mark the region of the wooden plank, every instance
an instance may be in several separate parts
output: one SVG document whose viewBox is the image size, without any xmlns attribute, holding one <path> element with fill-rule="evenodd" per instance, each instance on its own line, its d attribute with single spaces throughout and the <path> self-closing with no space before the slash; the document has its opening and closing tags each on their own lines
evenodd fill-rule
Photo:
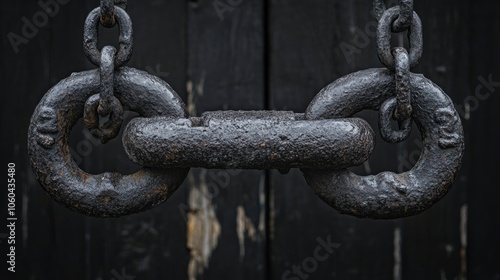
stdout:
<svg viewBox="0 0 500 280">
<path fill-rule="evenodd" d="M 500 7 L 496 1 L 415 1 L 424 25 L 424 57 L 416 72 L 422 73 L 442 87 L 452 98 L 461 114 L 467 137 L 467 152 L 462 170 L 451 192 L 433 208 L 419 216 L 393 221 L 371 221 L 342 216 L 327 206 L 312 193 L 299 171 L 293 170 L 287 175 L 257 171 L 192 170 L 183 187 L 166 203 L 148 212 L 118 219 L 93 219 L 71 212 L 50 199 L 34 179 L 26 154 L 26 128 L 34 108 L 46 90 L 71 73 L 92 68 L 81 49 L 83 22 L 88 12 L 98 5 L 95 1 L 69 1 L 15 54 L 6 36 L 10 32 L 21 33 L 23 16 L 29 19 L 41 9 L 35 2 L 11 1 L 0 12 L 0 28 L 3 38 L 0 83 L 4 92 L 0 122 L 4 132 L 0 147 L 4 160 L 17 163 L 19 225 L 18 230 L 18 279 L 111 279 L 124 272 L 139 279 L 188 279 L 189 272 L 196 279 L 281 279 L 290 270 L 289 279 L 296 277 L 293 266 L 310 265 L 316 248 L 328 240 L 339 245 L 312 272 L 302 271 L 313 279 L 387 279 L 495 279 L 499 277 L 499 225 L 495 210 L 499 193 L 495 177 L 500 150 L 494 141 L 500 137 L 496 124 L 497 85 L 486 87 L 484 80 L 500 80 L 498 51 L 500 25 L 495 13 Z M 272 0 L 264 7 L 263 1 L 175 1 L 130 2 L 129 11 L 134 23 L 135 51 L 129 66 L 147 70 L 168 81 L 187 103 L 194 116 L 208 110 L 233 109 L 273 109 L 303 112 L 316 93 L 330 82 L 353 71 L 380 66 L 376 55 L 369 1 L 326 1 Z M 131 172 L 137 169 L 123 154 L 119 138 L 103 146 L 86 136 L 83 124 L 79 122 L 72 134 L 72 147 L 81 159 L 81 167 L 95 174 L 107 170 Z M 377 148 L 367 165 L 352 169 L 361 174 L 405 170 L 419 152 L 419 135 L 415 131 L 409 141 L 396 145 L 385 144 L 378 136 Z M 101 44 L 116 43 L 117 32 L 101 29 Z M 359 114 L 376 129 L 378 115 L 373 111 Z M 474 90 L 481 85 L 491 95 L 480 100 Z M 353 47 L 349 56 L 340 45 Z M 0 262 L 5 260 L 3 238 Z M 2 269 L 0 279 L 11 277 Z M 210 249 L 197 251 L 204 244 Z"/>
<path fill-rule="evenodd" d="M 187 239 L 190 252 L 189 279 L 264 279 L 266 271 L 266 232 L 265 228 L 266 216 L 265 185 L 264 171 L 192 170 L 189 177 L 189 184 L 185 189 L 187 198 L 184 203 L 189 206 Z M 192 116 L 198 116 L 208 110 L 253 110 L 264 109 L 264 50 L 263 1 L 223 1 L 190 1 L 188 8 L 188 63 L 187 100 L 189 110 Z"/>
<path fill-rule="evenodd" d="M 40 21 L 25 43 L 20 45 L 17 54 L 5 36 L 2 51 L 2 91 L 8 93 L 2 107 L 2 128 L 9 132 L 10 137 L 2 141 L 2 155 L 11 155 L 2 158 L 16 163 L 17 194 L 17 210 L 18 220 L 16 244 L 17 248 L 17 275 L 18 279 L 41 278 L 53 279 L 62 278 L 71 278 L 75 275 L 85 275 L 85 256 L 74 252 L 84 252 L 84 233 L 85 217 L 64 210 L 49 198 L 35 180 L 27 159 L 26 142 L 27 130 L 32 112 L 42 96 L 57 81 L 71 73 L 70 67 L 83 60 L 71 55 L 72 51 L 81 54 L 81 35 L 73 30 L 80 30 L 85 16 L 81 13 L 82 3 L 77 2 L 59 6 L 59 13 L 46 22 Z M 23 18 L 33 23 L 33 15 L 44 11 L 36 2 L 17 2 L 2 10 L 2 31 L 3 37 L 12 32 L 23 37 Z M 63 44 L 57 46 L 51 45 L 55 42 L 54 31 L 64 37 Z M 1 279 L 13 279 L 11 273 Z M 6 271 L 3 266 L 0 275 L 4 275 Z M 2 261 L 4 256 L 2 243 Z M 2 210 L 6 205 L 2 202 Z M 72 50 L 73 45 L 79 46 Z"/>
<path fill-rule="evenodd" d="M 295 170 L 284 176 L 273 173 L 272 182 L 274 200 L 272 228 L 273 279 L 332 279 L 370 279 L 375 275 L 381 279 L 391 278 L 393 273 L 393 238 L 395 223 L 391 221 L 377 221 L 363 220 L 340 215 L 316 197 L 307 185 L 300 172 Z M 371 1 L 317 1 L 311 2 L 274 0 L 270 6 L 270 51 L 271 57 L 270 102 L 272 109 L 291 109 L 297 112 L 303 112 L 316 94 L 324 87 L 336 79 L 353 71 L 378 66 L 374 37 L 367 37 L 367 41 L 360 45 L 353 42 L 360 32 L 365 33 L 365 26 L 374 20 L 370 15 Z M 383 157 L 396 160 L 395 151 L 384 146 L 378 146 L 369 163 L 373 173 L 389 167 L 395 169 L 396 164 L 389 165 Z M 328 253 L 328 259 L 322 261 L 314 255 L 315 249 L 322 244 L 321 240 L 328 242 L 337 243 L 339 247 Z M 344 54 L 341 47 L 347 44 L 355 47 L 360 51 L 354 54 Z M 376 125 L 376 114 L 364 113 L 372 125 Z M 364 167 L 357 172 L 364 172 Z"/>
<path fill-rule="evenodd" d="M 161 206 L 153 211 L 125 218 L 108 220 L 89 218 L 70 211 L 58 205 L 46 195 L 34 178 L 26 158 L 26 129 L 35 106 L 50 87 L 73 72 L 94 68 L 87 60 L 82 50 L 82 27 L 87 14 L 99 3 L 72 1 L 59 7 L 46 25 L 41 26 L 27 44 L 20 46 L 18 55 L 13 55 L 10 45 L 4 39 L 3 52 L 7 54 L 2 62 L 3 73 L 10 73 L 2 78 L 2 84 L 11 94 L 2 113 L 2 128 L 12 127 L 12 138 L 1 142 L 10 158 L 18 164 L 19 178 L 19 206 L 22 210 L 23 227 L 18 227 L 19 253 L 19 279 L 111 279 L 125 270 L 127 274 L 146 279 L 160 279 L 168 272 L 163 263 L 169 263 L 168 273 L 179 279 L 186 276 L 188 256 L 184 245 L 185 223 L 180 215 L 166 215 L 165 212 L 178 213 L 176 200 L 169 206 Z M 128 66 L 146 70 L 165 79 L 183 95 L 185 80 L 185 1 L 144 1 L 137 5 L 130 5 L 129 12 L 134 23 L 135 43 L 135 53 Z M 121 136 L 104 146 L 89 136 L 81 121 L 73 130 L 71 143 L 77 162 L 88 172 L 118 171 L 128 173 L 138 169 L 126 157 L 121 146 Z M 32 20 L 32 15 L 43 10 L 35 3 L 17 2 L 2 10 L 2 35 L 11 32 L 22 33 L 22 16 Z M 101 28 L 100 45 L 117 43 L 117 29 L 107 30 Z M 7 120 L 15 120 L 8 125 Z"/>
<path fill-rule="evenodd" d="M 467 234 L 461 228 L 461 223 L 467 220 L 463 213 L 467 206 L 466 196 L 467 176 L 467 171 L 471 158 L 466 154 L 463 167 L 451 190 L 442 201 L 421 215 L 401 221 L 403 240 L 401 252 L 403 256 L 402 267 L 402 279 L 462 279 L 466 276 L 462 272 L 465 268 L 463 263 L 461 237 Z M 469 34 L 462 32 L 466 29 L 469 20 L 466 2 L 448 1 L 438 2 L 415 2 L 415 8 L 422 20 L 424 31 L 424 53 L 420 65 L 415 71 L 422 73 L 441 87 L 458 106 L 468 93 L 465 89 L 469 88 L 468 75 L 468 61 L 463 59 L 468 53 Z M 411 139 L 408 151 L 412 152 L 419 143 L 419 138 Z M 466 136 L 469 135 L 469 124 L 462 118 Z M 410 157 L 405 154 L 406 158 L 411 162 Z"/>
<path fill-rule="evenodd" d="M 340 279 L 387 278 L 402 279 L 432 279 L 445 275 L 450 278 L 459 277 L 461 272 L 460 243 L 460 215 L 464 203 L 465 173 L 460 177 L 453 190 L 443 201 L 427 212 L 414 218 L 391 221 L 369 221 L 340 216 L 317 199 L 297 172 L 284 178 L 273 176 L 275 198 L 273 248 L 276 258 L 275 277 L 279 277 L 294 264 L 300 264 L 316 246 L 316 237 L 330 234 L 340 246 L 336 256 L 327 260 L 331 267 L 324 269 L 320 267 L 310 275 L 321 280 L 333 274 Z M 294 99 L 294 110 L 303 111 L 316 92 L 332 80 L 354 71 L 378 66 L 373 30 L 374 23 L 369 14 L 372 3 L 364 1 L 320 1 L 312 3 L 300 3 L 296 1 L 276 1 L 271 2 L 271 50 L 272 54 L 271 99 L 272 108 L 280 108 Z M 468 87 L 466 67 L 457 66 L 466 55 L 468 37 L 462 33 L 466 25 L 464 4 L 453 2 L 433 3 L 422 1 L 416 3 L 416 10 L 424 21 L 424 58 L 415 72 L 421 72 L 440 85 L 456 100 L 463 98 L 462 89 Z M 399 172 L 412 167 L 406 163 L 419 154 L 419 135 L 415 131 L 409 140 L 402 144 L 388 145 L 377 136 L 377 148 L 363 169 L 354 169 L 358 174 L 379 172 L 385 170 Z M 363 112 L 362 117 L 366 118 L 372 126 L 376 128 L 377 114 Z M 309 225 L 300 230 L 291 226 L 294 221 L 308 221 Z M 303 242 L 288 245 L 299 239 Z M 404 38 L 396 35 L 393 40 Z"/>
<path fill-rule="evenodd" d="M 498 179 L 498 161 L 500 157 L 500 149 L 498 145 L 500 134 L 498 127 L 498 104 L 500 104 L 500 87 L 498 83 L 500 79 L 500 40 L 499 36 L 500 24 L 498 17 L 500 6 L 499 1 L 482 1 L 469 2 L 468 8 L 470 12 L 470 48 L 469 52 L 470 74 L 470 87 L 467 93 L 468 99 L 463 102 L 470 104 L 469 133 L 469 145 L 470 163 L 468 167 L 468 185 L 467 194 L 469 210 L 467 245 L 467 262 L 469 279 L 500 279 L 500 260 L 498 236 L 500 236 L 500 221 L 498 215 L 498 198 L 500 194 Z"/>
<path fill-rule="evenodd" d="M 186 279 L 188 255 L 185 244 L 186 226 L 177 206 L 184 200 L 182 188 L 165 203 L 149 211 L 117 219 L 101 219 L 87 218 L 87 234 L 91 235 L 86 247 L 89 252 L 90 266 L 89 279 L 112 279 L 124 274 L 136 277 L 138 279 L 162 279 L 168 276 L 178 279 Z M 185 41 L 186 27 L 185 1 L 155 1 L 129 2 L 128 12 L 133 22 L 134 32 L 134 53 L 128 66 L 146 71 L 167 81 L 185 101 L 186 57 Z M 88 168 L 95 172 L 110 170 L 129 174 L 140 168 L 129 161 L 121 147 L 121 135 L 106 145 L 96 145 L 92 154 L 84 160 L 90 161 Z M 108 30 L 101 28 L 102 44 L 116 44 L 117 30 Z M 129 119 L 136 114 L 128 114 Z"/>
</svg>

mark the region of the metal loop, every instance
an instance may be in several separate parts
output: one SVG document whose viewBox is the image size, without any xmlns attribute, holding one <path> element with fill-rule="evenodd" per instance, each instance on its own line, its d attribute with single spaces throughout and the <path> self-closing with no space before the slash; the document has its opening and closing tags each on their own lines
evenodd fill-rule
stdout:
<svg viewBox="0 0 500 280">
<path fill-rule="evenodd" d="M 116 137 L 119 133 L 121 126 L 123 122 L 123 108 L 119 100 L 115 97 L 111 96 L 110 100 L 109 113 L 109 120 L 104 124 L 100 126 L 98 111 L 98 107 L 101 100 L 102 100 L 99 94 L 97 94 L 90 97 L 85 104 L 84 111 L 84 120 L 85 124 L 91 133 L 103 143 L 103 144 Z"/>
<path fill-rule="evenodd" d="M 114 8 L 114 14 L 120 28 L 119 43 L 119 49 L 114 61 L 116 68 L 123 66 L 131 57 L 133 49 L 133 34 L 132 23 L 130 18 L 126 11 L 116 5 Z M 100 66 L 101 53 L 98 48 L 98 30 L 101 16 L 101 9 L 99 7 L 91 11 L 86 20 L 84 28 L 84 52 L 90 62 L 97 66 Z"/>
<path fill-rule="evenodd" d="M 392 26 L 392 31 L 397 33 L 405 31 L 409 29 L 411 25 L 412 21 L 413 8 L 414 4 L 413 5 L 413 0 L 399 0 L 400 13 L 399 13 L 398 17 Z M 387 9 L 384 0 L 373 0 L 373 12 L 378 21 L 383 15 L 383 14 Z"/>
<path fill-rule="evenodd" d="M 436 85 L 421 75 L 409 74 L 412 88 L 413 118 L 419 129 L 424 145 L 422 153 L 416 165 L 408 172 L 397 174 L 390 172 L 385 172 L 372 176 L 359 176 L 346 169 L 340 170 L 302 170 L 308 183 L 320 198 L 343 214 L 380 219 L 400 218 L 417 214 L 429 208 L 448 192 L 460 168 L 464 150 L 464 137 L 459 115 L 456 111 L 450 98 Z M 394 96 L 394 75 L 386 69 L 369 69 L 345 76 L 331 84 L 317 95 L 306 111 L 306 119 L 310 120 L 330 118 L 343 118 L 351 116 L 365 109 L 377 109 L 389 98 Z"/>
<path fill-rule="evenodd" d="M 114 2 L 115 6 L 119 6 L 121 8 L 125 10 L 127 9 L 128 1 L 129 0 L 114 0 Z"/>
<path fill-rule="evenodd" d="M 99 103 L 98 112 L 100 116 L 105 116 L 109 114 L 111 109 L 110 108 L 111 99 L 114 93 L 114 58 L 116 53 L 116 49 L 111 46 L 105 46 L 101 53 L 100 77 L 101 85 L 100 98 Z"/>
<path fill-rule="evenodd" d="M 395 59 L 395 74 L 396 90 L 397 106 L 394 112 L 394 117 L 397 121 L 401 122 L 410 118 L 412 113 L 411 96 L 410 73 L 409 56 L 407 51 L 403 48 L 394 48 L 392 52 L 393 56 Z"/>
<path fill-rule="evenodd" d="M 399 16 L 398 17 L 392 26 L 392 31 L 395 32 L 402 32 L 408 30 L 411 26 L 412 23 L 414 10 L 413 9 L 413 0 L 400 0 L 399 4 L 400 10 Z"/>
<path fill-rule="evenodd" d="M 123 121 L 123 108 L 120 102 L 114 95 L 114 60 L 116 49 L 111 46 L 105 46 L 101 53 L 100 78 L 100 94 L 92 96 L 86 101 L 84 112 L 84 122 L 91 133 L 103 143 L 105 143 L 114 138 L 118 135 Z M 99 116 L 104 117 L 109 115 L 109 120 L 104 124 L 100 126 Z"/>
<path fill-rule="evenodd" d="M 167 200 L 181 184 L 185 178 L 189 169 L 160 169 L 143 167 L 136 173 L 129 175 L 108 172 L 97 175 L 89 174 L 80 169 L 71 156 L 69 141 L 71 129 L 82 116 L 85 104 L 89 97 L 99 94 L 100 88 L 99 70 L 93 70 L 73 74 L 50 89 L 37 106 L 31 120 L 28 136 L 28 146 L 30 161 L 37 179 L 51 197 L 59 203 L 77 212 L 91 216 L 102 217 L 117 217 L 147 210 Z M 185 105 L 169 85 L 162 80 L 145 72 L 123 66 L 115 72 L 115 88 L 116 96 L 129 111 L 133 111 L 144 117 L 167 116 L 182 118 L 188 116 Z"/>
<path fill-rule="evenodd" d="M 412 129 L 412 122 L 411 118 L 398 122 L 399 124 L 399 130 L 395 132 L 392 128 L 391 121 L 393 117 L 397 104 L 396 98 L 393 97 L 384 102 L 381 107 L 379 113 L 379 129 L 382 137 L 386 142 L 393 143 L 397 143 L 401 142 L 405 140 L 410 136 Z"/>
<path fill-rule="evenodd" d="M 116 24 L 114 12 L 114 0 L 101 0 L 100 3 L 100 24 L 108 28 L 112 27 Z"/>
<path fill-rule="evenodd" d="M 399 14 L 400 8 L 397 6 L 387 10 L 380 19 L 377 30 L 377 50 L 380 61 L 389 69 L 393 71 L 395 70 L 395 63 L 394 58 L 391 52 L 391 34 L 392 36 L 391 28 L 392 24 L 397 18 Z M 420 19 L 414 11 L 411 26 L 408 32 L 408 36 L 410 47 L 409 53 L 410 65 L 410 70 L 417 66 L 421 58 L 423 51 L 423 43 L 422 24 Z"/>
<path fill-rule="evenodd" d="M 376 19 L 378 20 L 382 17 L 383 13 L 387 10 L 386 5 L 384 0 L 373 0 L 373 13 Z"/>
</svg>

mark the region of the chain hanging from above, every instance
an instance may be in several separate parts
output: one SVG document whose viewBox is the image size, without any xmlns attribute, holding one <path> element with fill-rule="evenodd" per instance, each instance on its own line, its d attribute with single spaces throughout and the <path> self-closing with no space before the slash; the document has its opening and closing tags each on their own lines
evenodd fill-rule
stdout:
<svg viewBox="0 0 500 280">
<path fill-rule="evenodd" d="M 421 75 L 410 72 L 420 61 L 423 48 L 422 23 L 413 9 L 413 0 L 400 0 L 398 6 L 387 9 L 383 1 L 374 0 L 374 13 L 379 20 L 377 31 L 377 49 L 380 60 L 386 68 L 359 71 L 337 80 L 322 90 L 309 105 L 305 113 L 270 111 L 235 112 L 231 111 L 206 112 L 200 117 L 189 116 L 184 103 L 166 82 L 145 72 L 124 66 L 132 55 L 133 41 L 131 20 L 125 9 L 127 1 L 102 0 L 99 7 L 90 12 L 84 27 L 84 53 L 98 69 L 77 73 L 61 81 L 47 92 L 35 110 L 29 127 L 28 143 L 30 160 L 37 179 L 51 197 L 61 204 L 73 210 L 90 216 L 117 217 L 147 210 L 167 200 L 182 183 L 191 167 L 239 169 L 276 169 L 285 172 L 291 168 L 300 168 L 310 186 L 318 196 L 341 213 L 362 217 L 381 219 L 399 218 L 417 214 L 429 208 L 447 193 L 460 168 L 464 147 L 464 139 L 462 125 L 450 99 L 439 87 Z M 142 166 L 141 170 L 131 175 L 111 173 L 92 175 L 81 170 L 73 160 L 69 148 L 69 134 L 76 122 L 82 117 L 92 134 L 104 143 L 117 136 L 122 124 L 124 110 L 136 112 L 140 115 L 124 128 L 123 145 L 130 160 Z M 375 133 L 365 120 L 351 116 L 365 109 L 379 110 L 379 129 L 384 140 L 391 143 L 401 142 L 409 137 L 414 120 L 425 143 L 420 159 L 410 171 L 399 174 L 384 172 L 374 176 L 358 176 L 347 169 L 361 164 L 369 158 L 375 147 Z M 118 50 L 110 45 L 98 50 L 98 29 L 100 25 L 110 28 L 117 24 L 120 29 Z M 408 31 L 409 51 L 401 47 L 391 48 L 391 33 Z M 390 123 L 394 120 L 398 122 L 400 130 L 394 131 Z M 99 119 L 106 117 L 110 119 L 102 126 Z"/>
<path fill-rule="evenodd" d="M 39 103 L 32 117 L 28 137 L 28 145 L 31 164 L 37 179 L 51 197 L 61 204 L 73 210 L 87 215 L 101 217 L 117 217 L 147 210 L 165 201 L 183 182 L 189 169 L 182 168 L 164 169 L 144 167 L 134 174 L 126 175 L 108 172 L 97 175 L 88 174 L 79 168 L 72 158 L 69 147 L 69 133 L 78 120 L 83 117 L 86 125 L 94 136 L 98 138 L 104 143 L 117 136 L 122 125 L 124 109 L 135 112 L 144 117 L 165 116 L 176 118 L 185 118 L 189 115 L 182 101 L 166 82 L 146 72 L 123 66 L 132 56 L 133 43 L 131 19 L 125 10 L 127 1 L 114 1 L 101 0 L 101 6 L 91 11 L 85 21 L 84 34 L 84 52 L 91 63 L 100 68 L 73 74 L 50 89 Z M 113 46 L 105 46 L 102 50 L 98 50 L 98 26 L 111 27 L 117 23 L 120 30 L 118 52 Z M 109 120 L 102 126 L 98 118 L 109 116 Z"/>
<path fill-rule="evenodd" d="M 90 12 L 85 22 L 84 31 L 84 51 L 89 61 L 95 65 L 100 67 L 100 94 L 90 97 L 85 106 L 84 115 L 84 120 L 86 125 L 92 134 L 104 143 L 116 137 L 119 133 L 123 120 L 123 108 L 120 102 L 114 95 L 114 78 L 115 70 L 127 63 L 132 56 L 133 44 L 133 33 L 131 20 L 125 9 L 127 4 L 127 0 L 101 0 L 101 6 Z M 119 52 L 113 46 L 105 46 L 100 52 L 98 49 L 98 33 L 99 25 L 110 28 L 116 25 L 117 22 L 120 30 L 119 41 Z M 105 123 L 101 125 L 99 119 L 107 116 L 110 118 Z"/>
<path fill-rule="evenodd" d="M 423 51 L 423 40 L 421 20 L 413 10 L 413 0 L 400 0 L 398 6 L 387 9 L 383 0 L 374 0 L 374 13 L 379 22 L 377 29 L 377 50 L 380 61 L 391 71 L 394 72 L 395 78 L 396 97 L 395 100 L 388 100 L 386 104 L 381 108 L 379 126 L 382 138 L 388 142 L 395 143 L 403 141 L 409 137 L 412 129 L 411 124 L 411 115 L 412 111 L 409 78 L 410 70 L 417 66 L 421 58 Z M 391 49 L 391 34 L 404 32 L 408 30 L 408 35 L 410 50 L 409 52 L 403 47 L 399 47 Z M 398 121 L 400 129 L 399 131 L 393 131 L 391 124 L 391 119 Z"/>
<path fill-rule="evenodd" d="M 362 217 L 381 218 L 397 218 L 415 214 L 423 211 L 434 204 L 448 192 L 461 166 L 464 148 L 463 129 L 458 115 L 449 97 L 436 85 L 421 75 L 409 72 L 417 66 L 423 53 L 422 21 L 413 10 L 413 0 L 400 0 L 398 6 L 387 9 L 383 0 L 374 0 L 374 14 L 379 21 L 377 29 L 377 50 L 379 59 L 387 69 L 371 69 L 355 73 L 336 81 L 320 92 L 306 111 L 306 119 L 316 119 L 348 117 L 364 109 L 379 109 L 379 129 L 383 140 L 392 143 L 401 142 L 410 136 L 413 119 L 416 123 L 424 142 L 422 153 L 417 163 L 410 171 L 399 174 L 385 172 L 372 176 L 359 176 L 346 169 L 333 171 L 303 170 L 306 180 L 318 196 L 341 213 Z M 391 33 L 398 33 L 408 31 L 409 51 L 402 47 L 391 48 Z M 390 124 L 393 119 L 399 122 L 399 130 L 395 132 Z M 354 87 L 352 81 L 358 82 Z"/>
<path fill-rule="evenodd" d="M 413 0 L 399 0 L 399 13 L 397 19 L 393 22 L 391 27 L 392 31 L 397 33 L 407 31 L 412 24 L 412 21 L 414 16 L 413 12 L 414 6 Z M 383 15 L 387 10 L 385 3 L 385 0 L 373 0 L 373 13 L 377 19 L 377 21 L 381 19 Z"/>
</svg>

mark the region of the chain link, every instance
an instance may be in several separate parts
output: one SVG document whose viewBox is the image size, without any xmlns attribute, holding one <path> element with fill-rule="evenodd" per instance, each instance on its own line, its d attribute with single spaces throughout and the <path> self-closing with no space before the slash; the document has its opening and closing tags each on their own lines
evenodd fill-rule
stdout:
<svg viewBox="0 0 500 280">
<path fill-rule="evenodd" d="M 85 103 L 84 118 L 85 123 L 92 134 L 104 143 L 117 136 L 121 127 L 123 120 L 123 108 L 121 104 L 114 95 L 114 76 L 115 70 L 125 64 L 131 57 L 133 48 L 132 25 L 131 19 L 125 10 L 127 4 L 127 0 L 101 0 L 99 7 L 90 12 L 86 20 L 84 28 L 84 51 L 88 59 L 95 65 L 100 67 L 100 94 L 92 97 Z M 118 52 L 113 46 L 105 46 L 100 52 L 98 49 L 98 32 L 99 24 L 108 28 L 112 27 L 118 23 L 120 30 L 119 40 L 120 48 Z M 104 117 L 109 116 L 109 120 L 105 124 L 100 125 L 99 116 Z"/>
<path fill-rule="evenodd" d="M 114 12 L 114 0 L 101 0 L 100 3 L 100 24 L 108 28 L 113 27 L 116 23 Z"/>
<path fill-rule="evenodd" d="M 125 10 L 115 5 L 114 10 L 114 16 L 120 28 L 119 43 L 119 50 L 115 57 L 115 67 L 117 68 L 124 65 L 131 58 L 133 49 L 133 32 L 131 19 Z M 101 8 L 99 7 L 89 13 L 84 26 L 84 52 L 90 62 L 97 66 L 100 65 L 101 54 L 98 48 L 98 31 L 101 15 Z"/>
<path fill-rule="evenodd" d="M 409 58 L 406 49 L 402 48 L 394 48 L 392 52 L 395 58 L 396 69 L 395 70 L 396 97 L 388 99 L 380 108 L 379 121 L 379 128 L 382 137 L 386 142 L 393 143 L 399 143 L 409 138 L 412 130 L 412 120 L 411 116 L 412 112 L 410 86 L 410 79 Z M 391 124 L 391 120 L 398 120 L 399 131 L 394 131 Z"/>
<path fill-rule="evenodd" d="M 394 113 L 398 106 L 396 98 L 393 97 L 388 99 L 384 102 L 380 108 L 379 121 L 379 129 L 382 137 L 386 142 L 391 143 L 398 143 L 403 141 L 407 139 L 411 135 L 412 127 L 412 119 L 410 118 L 398 122 L 399 126 L 399 130 L 395 131 L 392 127 L 391 121 L 393 120 Z"/>
<path fill-rule="evenodd" d="M 411 99 L 410 71 L 409 58 L 408 52 L 404 48 L 398 47 L 400 48 L 394 48 L 392 52 L 395 59 L 395 71 L 396 91 L 397 103 L 398 105 L 394 113 L 394 119 L 400 122 L 407 119 L 411 117 L 412 110 Z"/>
<path fill-rule="evenodd" d="M 400 142 L 408 138 L 411 132 L 411 117 L 412 113 L 411 98 L 411 85 L 409 81 L 410 70 L 417 66 L 423 53 L 423 39 L 421 21 L 417 14 L 413 10 L 413 1 L 405 0 L 401 0 L 399 5 L 386 10 L 384 1 L 380 0 L 374 0 L 374 13 L 379 20 L 377 31 L 377 50 L 380 61 L 390 70 L 394 73 L 396 98 L 387 101 L 381 109 L 379 126 L 383 139 L 391 143 Z M 401 47 L 391 49 L 391 41 L 392 33 L 402 32 L 408 30 L 408 36 L 410 48 L 409 53 L 405 48 Z M 400 130 L 395 132 L 392 128 L 391 121 L 393 119 L 398 121 Z"/>
<path fill-rule="evenodd" d="M 399 13 L 398 17 L 395 21 L 392 26 L 392 31 L 397 33 L 406 31 L 410 28 L 412 21 L 413 13 L 413 9 L 414 5 L 413 0 L 399 0 L 400 13 Z M 374 9 L 373 7 L 373 12 L 378 21 L 387 9 L 384 0 L 374 0 L 373 3 Z"/>
<path fill-rule="evenodd" d="M 391 27 L 393 22 L 397 19 L 400 9 L 397 5 L 385 11 L 381 18 L 380 18 L 377 30 L 377 50 L 380 60 L 386 67 L 392 71 L 395 71 L 395 64 L 391 49 L 391 43 L 392 31 Z M 413 13 L 412 23 L 408 32 L 408 36 L 410 48 L 409 51 L 410 65 L 410 69 L 416 68 L 421 58 L 423 51 L 423 43 L 422 24 L 420 19 L 416 13 Z"/>
<path fill-rule="evenodd" d="M 98 112 L 100 116 L 105 116 L 109 114 L 111 110 L 110 105 L 114 92 L 114 73 L 115 69 L 114 64 L 114 57 L 116 53 L 116 49 L 111 46 L 105 46 L 101 53 L 100 78 L 101 82 L 100 101 L 99 103 Z"/>
<path fill-rule="evenodd" d="M 105 27 L 110 28 L 116 25 L 115 13 L 114 12 L 115 5 L 118 6 L 124 10 L 126 10 L 127 4 L 127 0 L 101 0 L 100 3 L 101 14 L 100 15 L 100 23 Z"/>
</svg>

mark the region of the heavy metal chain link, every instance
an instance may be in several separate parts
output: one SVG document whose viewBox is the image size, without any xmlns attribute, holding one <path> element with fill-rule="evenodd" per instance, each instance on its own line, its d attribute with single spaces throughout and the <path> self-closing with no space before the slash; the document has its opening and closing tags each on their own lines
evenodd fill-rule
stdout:
<svg viewBox="0 0 500 280">
<path fill-rule="evenodd" d="M 100 22 L 103 26 L 108 28 L 113 27 L 116 23 L 114 9 L 115 5 L 123 9 L 124 10 L 126 10 L 127 6 L 127 0 L 101 0 L 100 3 L 101 14 L 100 15 Z"/>
<path fill-rule="evenodd" d="M 418 65 L 423 51 L 423 41 L 421 21 L 418 16 L 413 10 L 413 0 L 400 0 L 398 6 L 387 9 L 383 0 L 374 0 L 374 13 L 379 21 L 377 32 L 377 50 L 380 61 L 391 71 L 394 72 L 395 80 L 396 99 L 388 101 L 381 109 L 379 126 L 383 139 L 391 143 L 400 142 L 409 137 L 411 132 L 411 116 L 412 112 L 411 99 L 411 86 L 409 83 L 410 70 Z M 398 33 L 408 31 L 408 36 L 410 47 L 410 52 L 403 48 L 397 48 L 391 49 L 391 33 Z M 391 119 L 398 121 L 400 127 L 400 131 L 393 131 L 391 124 Z"/>
<path fill-rule="evenodd" d="M 399 5 L 400 9 L 398 17 L 394 22 L 392 26 L 392 32 L 402 32 L 408 30 L 411 24 L 413 17 L 413 6 L 414 8 L 413 0 L 399 0 Z M 386 10 L 387 10 L 386 5 L 384 0 L 373 0 L 373 12 L 378 21 L 379 21 Z"/>
<path fill-rule="evenodd" d="M 114 65 L 114 58 L 117 50 L 111 46 L 105 46 L 101 53 L 100 78 L 100 93 L 89 98 L 85 104 L 84 117 L 84 121 L 90 132 L 104 143 L 116 137 L 119 133 L 123 120 L 123 108 L 119 100 L 114 95 L 115 70 Z M 104 124 L 100 126 L 99 116 L 104 117 L 109 115 L 109 120 Z"/>
<path fill-rule="evenodd" d="M 84 29 L 84 51 L 90 61 L 95 65 L 100 67 L 101 87 L 101 93 L 97 96 L 90 97 L 86 104 L 84 117 L 85 123 L 92 134 L 104 143 L 117 136 L 121 127 L 123 119 L 123 109 L 119 101 L 114 95 L 114 74 L 115 70 L 124 65 L 131 57 L 133 48 L 132 25 L 131 19 L 125 10 L 127 4 L 127 0 L 100 0 L 100 6 L 92 11 L 87 18 Z M 113 46 L 105 46 L 100 52 L 98 49 L 98 31 L 99 25 L 109 28 L 113 27 L 117 22 L 120 29 L 119 41 L 120 47 L 118 52 Z M 104 125 L 100 125 L 99 116 L 104 117 L 109 116 L 109 120 Z"/>
</svg>

